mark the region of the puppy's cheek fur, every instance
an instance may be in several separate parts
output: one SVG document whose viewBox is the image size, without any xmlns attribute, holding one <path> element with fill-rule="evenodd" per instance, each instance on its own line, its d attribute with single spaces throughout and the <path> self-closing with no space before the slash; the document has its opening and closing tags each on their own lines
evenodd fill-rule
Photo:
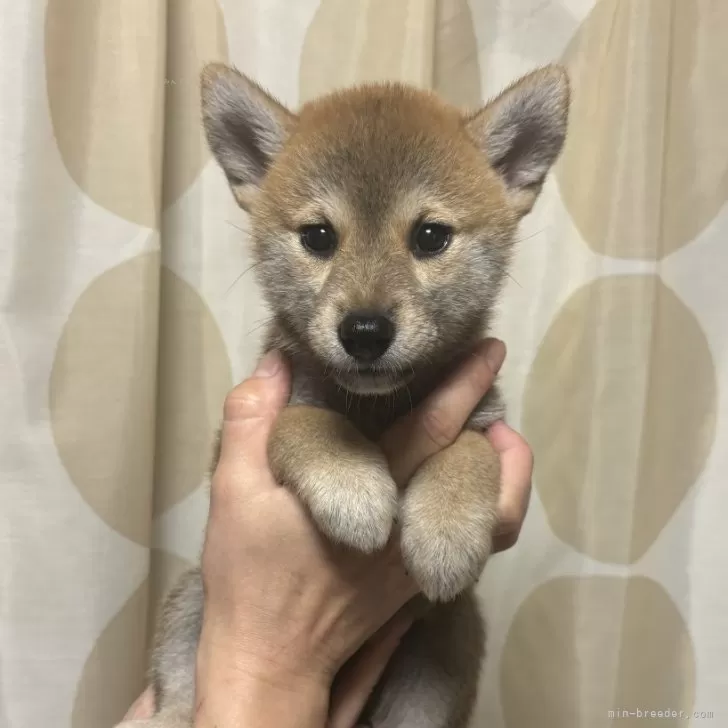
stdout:
<svg viewBox="0 0 728 728">
<path fill-rule="evenodd" d="M 339 341 L 338 332 L 341 316 L 338 306 L 329 298 L 324 296 L 310 313 L 307 325 L 305 329 L 305 335 L 311 348 L 317 356 L 325 365 L 333 362 L 340 363 L 346 355 Z"/>
<path fill-rule="evenodd" d="M 417 359 L 417 357 L 430 351 L 435 347 L 439 339 L 439 328 L 437 324 L 437 318 L 422 314 L 425 310 L 424 300 L 413 302 L 407 302 L 398 307 L 396 324 L 397 332 L 392 353 L 396 358 L 408 363 Z"/>
<path fill-rule="evenodd" d="M 292 333 L 299 337 L 306 337 L 310 322 L 318 309 L 319 286 L 306 275 L 301 275 L 306 265 L 297 251 L 290 252 L 290 244 L 277 244 L 273 246 L 260 247 L 255 264 L 256 277 L 259 282 L 266 301 L 271 311 L 288 324 Z"/>
</svg>

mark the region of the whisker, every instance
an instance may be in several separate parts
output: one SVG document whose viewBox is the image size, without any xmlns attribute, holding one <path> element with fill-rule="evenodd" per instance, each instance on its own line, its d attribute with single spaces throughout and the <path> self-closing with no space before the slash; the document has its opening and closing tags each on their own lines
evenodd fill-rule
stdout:
<svg viewBox="0 0 728 728">
<path fill-rule="evenodd" d="M 409 404 L 409 410 L 410 414 L 412 413 L 414 409 L 413 402 L 411 394 L 411 392 L 407 383 L 405 383 L 405 390 L 408 396 Z"/>
<path fill-rule="evenodd" d="M 230 225 L 230 226 L 243 233 L 247 236 L 249 237 L 250 235 L 250 231 L 243 228 L 229 220 L 225 220 L 226 223 Z"/>
<path fill-rule="evenodd" d="M 516 239 L 516 243 L 521 243 L 531 239 L 537 236 L 546 232 L 546 228 L 536 231 L 529 235 L 525 237 L 520 237 Z"/>
<path fill-rule="evenodd" d="M 413 410 L 413 404 L 410 390 L 405 376 L 404 367 L 400 364 L 398 364 L 398 368 L 401 376 L 404 381 L 404 387 L 408 397 L 410 409 L 410 414 Z M 410 368 L 414 375 L 414 369 L 410 363 Z"/>
<path fill-rule="evenodd" d="M 262 327 L 272 322 L 275 316 L 269 316 L 258 322 L 245 334 L 248 336 L 257 331 Z"/>
<path fill-rule="evenodd" d="M 397 368 L 399 372 L 399 376 L 405 381 L 404 368 L 401 364 L 396 364 Z M 407 392 L 408 397 L 409 395 L 409 390 L 406 380 L 404 383 L 404 387 Z M 395 402 L 394 397 L 394 391 L 392 394 L 392 407 L 393 411 Z M 410 410 L 412 407 L 412 397 L 410 397 Z"/>
<path fill-rule="evenodd" d="M 227 296 L 232 289 L 245 275 L 253 269 L 260 265 L 260 261 L 256 261 L 246 268 L 243 272 L 239 274 L 225 292 L 223 297 L 227 297 Z"/>
</svg>

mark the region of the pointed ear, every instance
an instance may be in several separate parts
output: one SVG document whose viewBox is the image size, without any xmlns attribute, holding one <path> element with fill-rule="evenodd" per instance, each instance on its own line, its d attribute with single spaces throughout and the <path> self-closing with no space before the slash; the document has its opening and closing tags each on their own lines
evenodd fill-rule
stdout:
<svg viewBox="0 0 728 728">
<path fill-rule="evenodd" d="M 249 210 L 254 200 L 257 190 L 273 159 L 283 146 L 297 117 L 255 83 L 234 69 L 223 64 L 213 63 L 204 68 L 201 79 L 201 97 L 203 124 L 210 149 L 226 175 L 238 203 L 244 210 Z"/>
<path fill-rule="evenodd" d="M 523 215 L 530 211 L 541 190 L 545 177 L 561 152 L 567 129 L 570 93 L 568 77 L 564 68 L 554 65 L 537 70 L 517 81 L 479 111 L 466 119 L 466 130 L 487 156 L 490 163 L 503 179 L 514 207 Z"/>
</svg>

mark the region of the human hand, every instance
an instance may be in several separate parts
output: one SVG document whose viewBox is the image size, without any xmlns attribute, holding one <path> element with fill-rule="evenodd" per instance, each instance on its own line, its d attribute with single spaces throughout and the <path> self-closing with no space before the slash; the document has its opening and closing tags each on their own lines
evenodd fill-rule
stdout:
<svg viewBox="0 0 728 728">
<path fill-rule="evenodd" d="M 205 674 L 205 634 L 210 667 L 214 662 L 209 649 L 215 647 L 214 663 L 220 680 L 229 683 L 232 678 L 221 673 L 220 655 L 229 655 L 233 675 L 242 671 L 249 680 L 251 671 L 268 682 L 277 675 L 279 683 L 306 676 L 321 684 L 329 680 L 344 661 L 375 633 L 356 657 L 347 664 L 331 698 L 330 727 L 335 728 L 352 726 L 410 620 L 405 609 L 390 619 L 415 590 L 403 572 L 396 547 L 366 558 L 350 552 L 338 553 L 320 539 L 292 494 L 273 483 L 264 457 L 267 435 L 276 415 L 287 399 L 287 370 L 279 360 L 279 378 L 250 380 L 234 390 L 227 402 L 220 466 L 215 476 L 203 569 L 214 587 L 208 594 L 198 679 Z M 454 440 L 476 403 L 489 388 L 505 354 L 501 342 L 489 342 L 457 374 L 410 415 L 394 425 L 381 441 L 389 455 L 392 470 L 405 480 L 425 459 Z M 503 549 L 515 543 L 528 501 L 531 461 L 529 448 L 517 434 L 500 422 L 487 433 L 495 449 L 501 453 L 503 484 L 501 499 Z M 130 717 L 142 717 L 153 712 L 149 696 Z M 242 569 L 242 579 L 234 577 Z"/>
<path fill-rule="evenodd" d="M 379 442 L 388 458 L 393 477 L 400 487 L 404 486 L 423 462 L 455 441 L 473 410 L 492 385 L 506 355 L 504 343 L 495 339 L 486 339 L 477 346 L 472 357 L 467 358 L 461 367 L 410 414 L 395 422 Z M 500 457 L 501 483 L 499 498 L 499 528 L 493 544 L 492 553 L 507 550 L 517 542 L 530 499 L 533 456 L 528 443 L 514 430 L 500 420 L 489 428 L 485 435 Z"/>
<path fill-rule="evenodd" d="M 275 353 L 264 358 L 263 367 L 272 366 L 268 376 L 255 375 L 234 390 L 226 399 L 219 462 L 212 481 L 210 513 L 202 565 L 206 594 L 204 622 L 198 655 L 198 680 L 213 691 L 216 682 L 239 683 L 261 682 L 283 693 L 279 700 L 309 694 L 328 699 L 331 682 L 342 664 L 373 634 L 379 630 L 416 592 L 416 587 L 404 571 L 395 539 L 379 553 L 366 555 L 332 545 L 319 534 L 296 495 L 276 483 L 267 463 L 267 441 L 276 417 L 288 401 L 290 373 L 285 362 Z"/>
</svg>

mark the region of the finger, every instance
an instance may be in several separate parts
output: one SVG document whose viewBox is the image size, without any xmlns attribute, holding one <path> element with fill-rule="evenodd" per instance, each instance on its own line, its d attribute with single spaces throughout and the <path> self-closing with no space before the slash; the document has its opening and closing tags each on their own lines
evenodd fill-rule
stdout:
<svg viewBox="0 0 728 728">
<path fill-rule="evenodd" d="M 124 720 L 140 720 L 150 718 L 154 715 L 155 709 L 155 698 L 153 690 L 150 686 L 144 692 L 135 702 L 124 717 Z"/>
<path fill-rule="evenodd" d="M 328 728 L 351 728 L 355 725 L 371 693 L 404 635 L 412 624 L 412 614 L 405 608 L 399 612 L 372 637 L 340 672 L 331 698 Z"/>
<path fill-rule="evenodd" d="M 270 431 L 277 416 L 287 403 L 290 392 L 290 371 L 280 352 L 270 351 L 263 357 L 253 374 L 230 392 L 225 400 L 218 469 L 224 466 L 239 464 L 242 460 L 248 465 L 265 467 L 267 443 Z"/>
<path fill-rule="evenodd" d="M 530 499 L 533 464 L 533 455 L 528 443 L 516 432 L 502 421 L 493 424 L 485 435 L 499 454 L 501 466 L 501 487 L 498 507 L 499 513 L 499 530 L 494 541 L 494 551 L 501 551 L 513 546 L 516 542 L 526 515 Z"/>
<path fill-rule="evenodd" d="M 505 357 L 505 345 L 497 339 L 487 339 L 479 345 L 473 353 L 453 375 L 410 414 L 396 422 L 385 435 L 380 444 L 388 458 L 394 480 L 401 487 L 408 481 L 417 469 L 427 458 L 451 444 L 457 437 L 478 403 L 491 387 Z"/>
</svg>

